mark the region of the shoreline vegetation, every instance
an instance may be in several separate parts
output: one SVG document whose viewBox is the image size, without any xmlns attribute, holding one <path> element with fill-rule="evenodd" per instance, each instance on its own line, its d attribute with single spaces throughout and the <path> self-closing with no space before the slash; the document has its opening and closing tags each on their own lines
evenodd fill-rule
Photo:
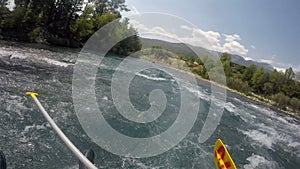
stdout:
<svg viewBox="0 0 300 169">
<path fill-rule="evenodd" d="M 159 46 L 153 46 L 152 49 L 146 49 L 141 53 L 137 54 L 137 57 L 157 63 L 187 74 L 194 76 L 199 80 L 207 83 L 213 85 L 226 89 L 226 90 L 255 102 L 261 105 L 267 106 L 269 108 L 286 114 L 294 117 L 300 120 L 300 102 L 299 98 L 300 90 L 300 83 L 294 79 L 295 74 L 291 68 L 288 69 L 284 72 L 279 72 L 274 69 L 273 72 L 267 72 L 262 68 L 258 68 L 254 65 L 247 67 L 232 63 L 231 62 L 231 55 L 227 53 L 223 53 L 220 58 L 224 68 L 224 72 L 226 77 L 227 85 L 225 86 L 209 79 L 206 68 L 205 69 L 203 61 L 214 63 L 207 55 L 199 58 L 190 57 L 186 57 L 180 54 L 179 55 L 173 54 L 167 50 L 162 48 Z M 271 81 L 278 83 L 280 83 L 280 78 L 282 83 L 278 88 L 278 93 L 275 93 L 276 89 L 272 85 Z M 242 80 L 243 73 L 248 76 L 249 84 L 251 81 L 259 83 L 249 85 L 247 81 Z M 293 87 L 293 91 L 287 91 L 295 96 L 291 98 L 283 93 L 284 90 L 291 89 Z M 258 94 L 254 87 L 259 85 L 262 86 L 261 94 Z M 293 86 L 283 85 L 286 83 L 289 84 L 296 84 Z M 234 87 L 229 86 L 231 82 Z M 229 81 L 233 79 L 234 83 Z M 266 89 L 269 89 L 267 94 Z M 216 71 L 215 69 L 210 71 Z"/>
<path fill-rule="evenodd" d="M 119 20 L 118 25 L 114 27 L 114 38 L 118 38 L 123 34 L 131 33 L 136 34 L 136 30 L 129 26 L 128 18 L 122 18 L 121 13 L 123 11 L 130 11 L 125 4 L 125 0 L 100 0 L 91 0 L 87 1 L 83 0 L 47 0 L 43 1 L 39 0 L 21 0 L 15 1 L 15 5 L 14 9 L 9 9 L 8 4 L 9 0 L 0 0 L 0 39 L 5 40 L 44 44 L 49 45 L 60 46 L 74 48 L 81 48 L 93 34 L 97 33 L 97 31 L 105 25 L 115 20 Z M 137 34 L 121 41 L 112 48 L 110 52 L 116 54 L 123 55 L 127 55 L 141 49 L 141 43 Z"/>
</svg>

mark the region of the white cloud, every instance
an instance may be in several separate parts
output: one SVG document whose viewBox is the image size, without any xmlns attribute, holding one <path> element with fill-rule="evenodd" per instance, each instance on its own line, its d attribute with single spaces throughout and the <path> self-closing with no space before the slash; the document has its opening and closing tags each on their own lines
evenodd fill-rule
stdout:
<svg viewBox="0 0 300 169">
<path fill-rule="evenodd" d="M 235 54 L 246 55 L 248 53 L 248 49 L 244 48 L 246 47 L 244 46 L 238 42 L 239 40 L 240 42 L 241 38 L 239 35 L 235 34 L 231 35 L 223 34 L 223 35 L 225 38 L 226 43 L 223 46 L 223 51 L 226 52 L 232 53 Z"/>
<path fill-rule="evenodd" d="M 248 53 L 248 49 L 246 49 L 243 45 L 238 42 L 238 40 L 241 40 L 240 36 L 236 34 L 231 35 L 223 34 L 222 34 L 225 38 L 226 43 L 222 45 L 220 42 L 221 36 L 220 32 L 208 31 L 207 32 L 200 29 L 191 28 L 185 25 L 182 25 L 181 28 L 183 29 L 192 31 L 192 37 L 184 38 L 185 41 L 193 45 L 201 46 L 209 49 L 214 50 L 221 52 L 227 52 L 235 54 L 245 55 Z"/>
<path fill-rule="evenodd" d="M 295 68 L 295 72 L 300 72 L 300 64 L 299 66 Z"/>
<path fill-rule="evenodd" d="M 228 52 L 234 54 L 245 55 L 248 53 L 248 49 L 247 49 L 239 42 L 238 41 L 242 39 L 239 35 L 235 34 L 232 35 L 222 34 L 218 32 L 214 31 L 204 31 L 200 29 L 183 25 L 179 26 L 180 29 L 188 31 L 188 34 L 185 34 L 185 36 L 180 36 L 176 34 L 172 33 L 161 27 L 157 26 L 150 28 L 147 27 L 139 22 L 135 20 L 131 19 L 130 24 L 140 32 L 147 33 L 156 34 L 164 36 L 175 39 L 181 42 L 193 45 L 194 46 L 200 46 L 208 49 L 217 51 L 222 52 Z M 221 44 L 221 38 L 225 38 L 225 43 Z"/>
<path fill-rule="evenodd" d="M 195 46 L 199 46 L 213 50 L 217 50 L 219 51 L 221 47 L 220 42 L 220 37 L 221 37 L 220 33 L 212 31 L 204 31 L 200 29 L 192 28 L 190 28 L 186 26 L 182 26 L 180 27 L 191 31 L 191 36 L 185 37 L 180 37 L 180 40 L 186 43 L 188 43 Z"/>
<path fill-rule="evenodd" d="M 279 71 L 281 71 L 286 72 L 284 71 L 290 67 L 292 67 L 293 71 L 296 73 L 300 72 L 300 65 L 287 63 L 281 63 L 273 62 L 274 66 L 275 64 L 274 69 L 275 69 Z"/>
<path fill-rule="evenodd" d="M 148 32 L 151 30 L 148 28 L 144 25 L 137 21 L 133 19 L 130 19 L 129 22 L 129 24 L 140 32 Z"/>
<path fill-rule="evenodd" d="M 13 0 L 9 0 L 7 3 L 7 7 L 11 12 L 16 6 L 15 1 Z"/>
<path fill-rule="evenodd" d="M 241 40 L 240 36 L 236 34 L 231 35 L 223 34 L 224 37 L 225 35 L 225 41 L 227 42 L 231 42 Z"/>
<path fill-rule="evenodd" d="M 184 38 L 185 41 L 193 45 L 200 46 L 213 50 L 215 50 L 221 52 L 227 52 L 235 54 L 245 55 L 248 53 L 248 49 L 246 49 L 243 45 L 238 42 L 238 40 L 241 40 L 240 36 L 236 34 L 231 35 L 223 34 L 222 34 L 225 38 L 226 42 L 222 45 L 220 41 L 221 37 L 222 37 L 220 33 L 219 32 L 211 31 L 204 31 L 200 29 L 192 28 L 189 27 L 185 25 L 182 25 L 181 28 L 183 29 L 192 31 L 192 37 Z"/>
<path fill-rule="evenodd" d="M 253 60 L 253 58 L 249 57 L 244 57 L 245 60 Z"/>
<path fill-rule="evenodd" d="M 191 31 L 193 29 L 191 28 L 186 25 L 181 25 L 180 28 Z"/>
<path fill-rule="evenodd" d="M 271 64 L 275 62 L 273 60 L 261 59 L 260 60 L 260 61 L 266 63 Z"/>
<path fill-rule="evenodd" d="M 276 55 L 272 55 L 272 58 L 270 60 L 260 59 L 261 62 L 269 63 L 269 64 L 273 65 L 274 69 L 277 69 L 275 70 L 285 72 L 286 69 L 290 67 L 292 67 L 294 72 L 300 72 L 300 65 L 288 63 L 278 62 L 275 60 L 274 61 L 275 56 L 278 56 Z"/>
<path fill-rule="evenodd" d="M 285 68 L 273 67 L 275 69 L 280 72 L 285 72 L 286 69 Z"/>
<path fill-rule="evenodd" d="M 248 49 L 247 49 L 242 45 L 238 42 L 236 41 L 230 41 L 232 42 L 228 42 L 223 45 L 223 49 L 226 53 L 227 52 L 235 54 L 246 55 L 248 53 Z"/>
</svg>

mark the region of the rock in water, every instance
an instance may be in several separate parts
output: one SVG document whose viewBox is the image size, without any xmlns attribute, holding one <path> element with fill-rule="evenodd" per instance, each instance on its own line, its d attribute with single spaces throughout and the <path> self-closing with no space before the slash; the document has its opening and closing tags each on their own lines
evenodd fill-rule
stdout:
<svg viewBox="0 0 300 169">
<path fill-rule="evenodd" d="M 0 149 L 0 169 L 6 169 L 6 159 L 4 154 Z"/>
<path fill-rule="evenodd" d="M 88 160 L 94 164 L 95 154 L 93 150 L 91 149 L 90 149 L 85 152 L 85 156 L 86 156 Z M 79 169 L 87 169 L 87 168 L 80 160 L 79 163 Z"/>
</svg>

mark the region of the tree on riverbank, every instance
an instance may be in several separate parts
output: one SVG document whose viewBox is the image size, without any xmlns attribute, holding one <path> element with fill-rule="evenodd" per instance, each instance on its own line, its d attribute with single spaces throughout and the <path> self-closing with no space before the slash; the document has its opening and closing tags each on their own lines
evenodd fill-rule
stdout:
<svg viewBox="0 0 300 169">
<path fill-rule="evenodd" d="M 31 42 L 46 43 L 63 46 L 74 47 L 82 47 L 83 45 L 93 33 L 106 24 L 116 19 L 121 19 L 120 11 L 129 11 L 125 4 L 125 0 L 89 0 L 87 4 L 84 0 L 20 0 L 16 1 L 16 8 L 10 12 L 6 6 L 7 0 L 0 0 L 0 6 L 1 10 L 0 15 L 1 20 L 0 25 L 0 36 L 4 39 Z M 113 49 L 114 52 L 120 54 L 128 54 L 135 51 L 140 50 L 140 39 L 136 36 L 120 42 L 124 48 L 116 47 L 118 49 Z M 128 27 L 128 22 L 123 21 L 118 33 L 126 33 L 126 31 L 136 31 L 132 28 Z M 128 47 L 127 44 L 137 44 L 132 47 Z M 124 29 L 125 26 L 128 29 Z"/>
<path fill-rule="evenodd" d="M 220 57 L 221 62 L 222 62 L 227 82 L 227 86 L 232 89 L 236 90 L 247 95 L 251 95 L 252 92 L 255 95 L 262 96 L 258 99 L 263 99 L 265 102 L 264 98 L 270 99 L 275 106 L 281 109 L 286 110 L 288 106 L 296 113 L 300 114 L 300 82 L 295 79 L 295 74 L 292 69 L 293 68 L 289 68 L 284 72 L 279 72 L 275 69 L 271 72 L 266 71 L 262 68 L 258 68 L 254 65 L 250 65 L 249 67 L 242 66 L 231 62 L 231 55 L 227 53 L 223 53 Z M 199 58 L 192 57 L 188 57 L 183 55 L 178 55 L 179 59 L 185 61 L 187 65 L 192 65 L 193 62 L 200 59 L 202 61 L 197 61 L 199 64 L 199 66 L 193 66 L 190 68 L 192 72 L 204 78 L 205 80 L 209 78 L 206 72 L 214 71 L 216 65 L 215 61 L 207 56 L 203 56 Z"/>
<path fill-rule="evenodd" d="M 294 112 L 295 112 L 300 109 L 300 100 L 294 97 L 294 99 L 293 97 L 290 101 L 290 105 L 291 105 Z"/>
</svg>

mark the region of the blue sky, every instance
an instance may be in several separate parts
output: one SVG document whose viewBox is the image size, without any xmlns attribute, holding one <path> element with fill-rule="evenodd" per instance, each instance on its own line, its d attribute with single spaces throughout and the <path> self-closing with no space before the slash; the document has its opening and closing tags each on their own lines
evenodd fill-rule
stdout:
<svg viewBox="0 0 300 169">
<path fill-rule="evenodd" d="M 151 12 L 160 12 L 181 17 L 198 27 L 203 33 L 218 33 L 217 40 L 220 41 L 220 50 L 223 50 L 242 55 L 246 58 L 269 63 L 278 68 L 285 68 L 292 66 L 295 70 L 300 71 L 300 1 L 296 0 L 250 0 L 246 1 L 240 0 L 166 0 L 126 0 L 126 3 L 132 11 L 128 14 Z"/>
</svg>

